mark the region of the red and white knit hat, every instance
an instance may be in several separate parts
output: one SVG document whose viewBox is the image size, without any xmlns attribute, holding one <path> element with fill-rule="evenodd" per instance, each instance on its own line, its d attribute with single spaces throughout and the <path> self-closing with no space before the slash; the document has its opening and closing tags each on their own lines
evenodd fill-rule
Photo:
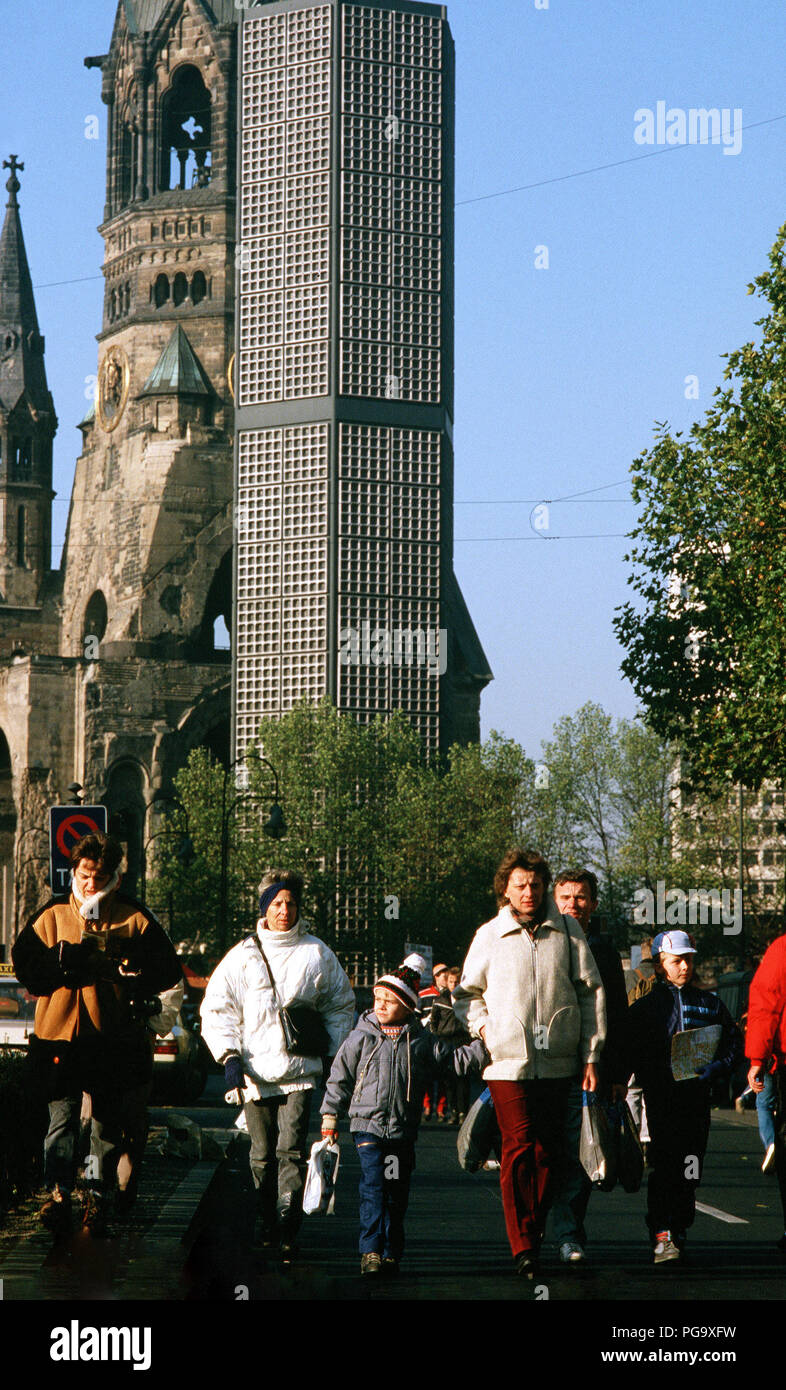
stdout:
<svg viewBox="0 0 786 1390">
<path fill-rule="evenodd" d="M 419 954 L 410 954 L 397 969 L 382 976 L 376 981 L 375 987 L 381 986 L 391 991 L 408 1010 L 415 1011 L 419 1003 L 418 993 L 421 975 L 428 969 L 427 963 Z"/>
</svg>

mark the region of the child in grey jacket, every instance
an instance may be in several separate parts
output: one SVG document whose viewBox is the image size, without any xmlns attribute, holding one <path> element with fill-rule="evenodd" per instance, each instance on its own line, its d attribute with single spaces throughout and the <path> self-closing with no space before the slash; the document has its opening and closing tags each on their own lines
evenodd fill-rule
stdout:
<svg viewBox="0 0 786 1390">
<path fill-rule="evenodd" d="M 421 1115 L 422 1095 L 437 1072 L 452 1069 L 459 1075 L 484 1066 L 487 1054 L 479 1041 L 455 1048 L 423 1029 L 415 1015 L 421 971 L 427 967 L 421 957 L 409 956 L 399 968 L 380 978 L 374 988 L 374 1008 L 362 1016 L 337 1053 L 329 1076 L 322 1105 L 322 1137 L 336 1137 L 339 1113 L 347 1111 L 360 1162 L 360 1243 L 362 1274 L 396 1273 L 404 1248 L 404 1219 L 407 1209 L 411 1174 L 415 1165 L 414 1147 Z"/>
</svg>

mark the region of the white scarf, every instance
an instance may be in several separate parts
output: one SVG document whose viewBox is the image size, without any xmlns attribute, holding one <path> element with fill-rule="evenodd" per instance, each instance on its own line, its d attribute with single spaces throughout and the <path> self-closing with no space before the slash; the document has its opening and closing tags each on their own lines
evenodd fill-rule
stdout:
<svg viewBox="0 0 786 1390">
<path fill-rule="evenodd" d="M 99 916 L 99 906 L 104 899 L 117 888 L 121 876 L 119 868 L 104 889 L 100 890 L 88 898 L 84 898 L 78 890 L 72 871 L 71 890 L 79 908 L 80 916 L 84 919 L 97 920 Z"/>
</svg>

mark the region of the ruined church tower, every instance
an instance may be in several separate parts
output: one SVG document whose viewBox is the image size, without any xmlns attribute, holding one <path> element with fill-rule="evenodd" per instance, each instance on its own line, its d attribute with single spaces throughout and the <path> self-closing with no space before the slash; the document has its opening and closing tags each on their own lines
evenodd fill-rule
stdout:
<svg viewBox="0 0 786 1390">
<path fill-rule="evenodd" d="M 46 887 L 46 807 L 67 798 L 69 784 L 80 783 L 84 801 L 104 801 L 128 847 L 129 885 L 138 887 L 144 845 L 153 825 L 149 804 L 198 745 L 226 757 L 229 748 L 231 631 L 233 436 L 232 356 L 234 329 L 237 10 L 230 0 L 119 0 L 108 53 L 84 59 L 87 67 L 100 69 L 107 144 L 106 198 L 100 230 L 105 243 L 103 318 L 97 330 L 96 401 L 79 425 L 83 441 L 75 472 L 64 552 L 59 570 L 51 570 L 52 440 L 57 424 L 43 365 L 43 351 L 19 221 L 16 155 L 10 160 L 9 199 L 0 249 L 0 911 L 0 948 L 5 948 Z"/>
</svg>

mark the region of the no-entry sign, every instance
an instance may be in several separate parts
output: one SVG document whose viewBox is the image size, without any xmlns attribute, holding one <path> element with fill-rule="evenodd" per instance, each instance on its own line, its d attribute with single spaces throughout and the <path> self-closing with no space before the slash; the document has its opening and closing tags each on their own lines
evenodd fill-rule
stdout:
<svg viewBox="0 0 786 1390">
<path fill-rule="evenodd" d="M 50 883 L 54 894 L 65 893 L 69 887 L 71 868 L 71 849 L 85 835 L 95 832 L 107 833 L 108 821 L 107 809 L 104 805 L 91 806 L 60 805 L 49 808 L 50 861 Z"/>
</svg>

